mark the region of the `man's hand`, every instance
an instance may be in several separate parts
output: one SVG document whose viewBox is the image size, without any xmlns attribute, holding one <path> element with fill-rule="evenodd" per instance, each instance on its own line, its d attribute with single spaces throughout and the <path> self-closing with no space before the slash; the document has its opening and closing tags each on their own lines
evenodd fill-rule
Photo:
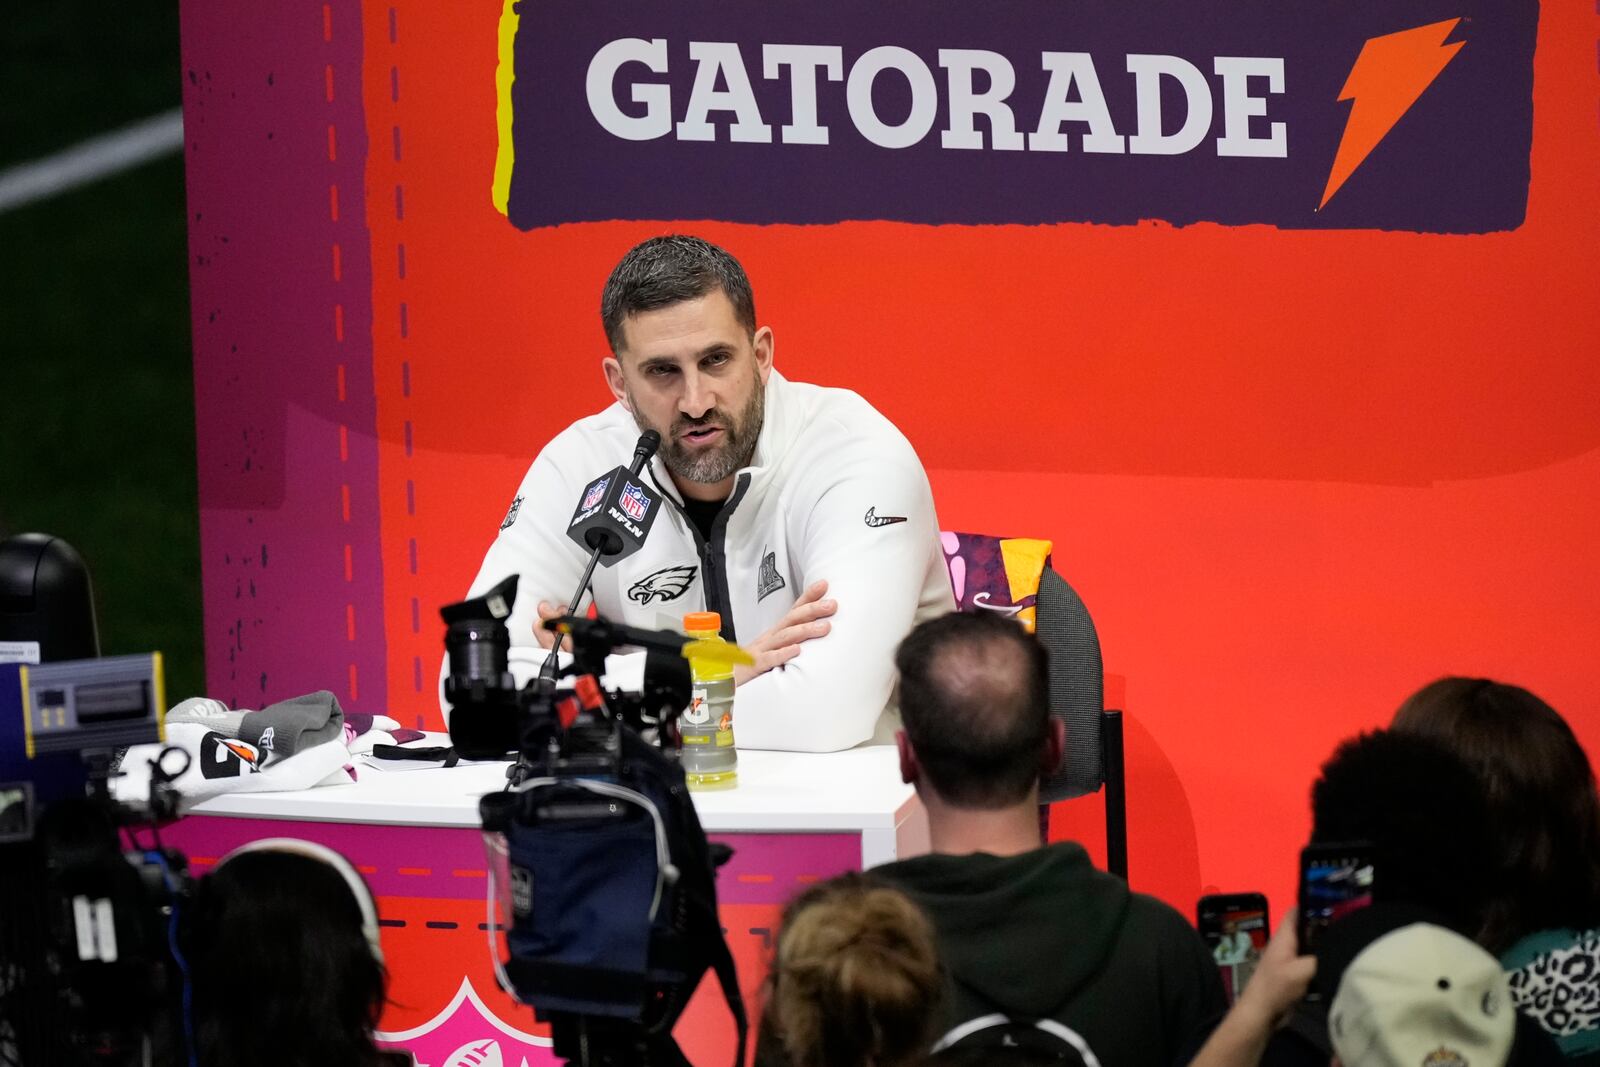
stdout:
<svg viewBox="0 0 1600 1067">
<path fill-rule="evenodd" d="M 799 655 L 803 642 L 828 634 L 832 624 L 825 620 L 837 611 L 837 601 L 823 598 L 827 590 L 827 581 L 819 580 L 809 586 L 781 620 L 755 640 L 742 646 L 755 657 L 754 665 L 739 665 L 734 668 L 735 684 L 739 685 L 776 667 L 781 667 Z"/>
<path fill-rule="evenodd" d="M 1299 956 L 1296 940 L 1295 913 L 1290 911 L 1260 957 L 1259 964 L 1233 1007 L 1207 1040 L 1188 1067 L 1253 1067 L 1259 1063 L 1272 1034 L 1306 992 L 1314 976 L 1317 962 L 1314 956 Z"/>
<path fill-rule="evenodd" d="M 1292 1007 L 1305 996 L 1316 970 L 1315 956 L 1298 954 L 1295 912 L 1291 911 L 1281 922 L 1278 930 L 1260 955 L 1258 964 L 1240 997 L 1237 1009 L 1252 1014 L 1259 1025 L 1274 1027 L 1281 1023 Z"/>
<path fill-rule="evenodd" d="M 563 616 L 565 612 L 564 606 L 541 600 L 537 605 L 536 612 L 538 617 L 534 627 L 534 635 L 541 647 L 548 651 L 552 648 L 557 635 L 543 626 L 546 621 Z M 562 639 L 561 650 L 571 652 L 570 636 Z"/>
</svg>

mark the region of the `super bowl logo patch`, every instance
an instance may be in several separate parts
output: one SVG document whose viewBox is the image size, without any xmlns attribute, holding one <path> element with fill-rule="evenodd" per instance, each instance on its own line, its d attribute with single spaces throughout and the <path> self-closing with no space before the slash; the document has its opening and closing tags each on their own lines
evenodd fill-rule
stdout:
<svg viewBox="0 0 1600 1067">
<path fill-rule="evenodd" d="M 652 502 L 650 497 L 638 486 L 630 482 L 625 484 L 618 504 L 628 517 L 636 521 L 641 521 L 648 512 Z"/>
<path fill-rule="evenodd" d="M 500 530 L 504 531 L 513 525 L 518 517 L 523 499 L 522 495 L 517 495 L 511 504 L 507 513 L 500 526 Z"/>
<path fill-rule="evenodd" d="M 785 581 L 776 568 L 775 551 L 767 551 L 763 557 L 758 574 L 757 600 L 759 602 L 774 592 L 785 587 Z"/>
<path fill-rule="evenodd" d="M 600 479 L 591 486 L 586 493 L 580 506 L 580 510 L 586 510 L 599 504 L 603 498 L 609 485 L 609 476 Z"/>
</svg>

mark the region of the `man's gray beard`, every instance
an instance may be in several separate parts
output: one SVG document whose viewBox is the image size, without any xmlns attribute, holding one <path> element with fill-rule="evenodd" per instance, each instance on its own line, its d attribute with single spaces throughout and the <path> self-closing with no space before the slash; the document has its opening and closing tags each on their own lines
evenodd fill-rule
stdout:
<svg viewBox="0 0 1600 1067">
<path fill-rule="evenodd" d="M 764 384 L 758 380 L 751 398 L 737 423 L 729 419 L 726 425 L 726 442 L 718 448 L 707 452 L 690 452 L 679 440 L 678 433 L 686 427 L 694 425 L 693 421 L 681 417 L 675 421 L 669 432 L 664 432 L 660 454 L 669 471 L 677 478 L 700 484 L 714 484 L 724 480 L 749 463 L 764 422 Z M 641 431 L 653 428 L 644 421 L 637 404 L 633 404 L 635 423 Z"/>
</svg>

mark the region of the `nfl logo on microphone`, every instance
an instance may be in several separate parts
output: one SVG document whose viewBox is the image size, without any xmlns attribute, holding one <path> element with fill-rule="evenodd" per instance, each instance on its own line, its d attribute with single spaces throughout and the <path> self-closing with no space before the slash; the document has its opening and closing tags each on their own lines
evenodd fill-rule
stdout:
<svg viewBox="0 0 1600 1067">
<path fill-rule="evenodd" d="M 631 483 L 626 483 L 619 501 L 620 507 L 633 521 L 641 521 L 649 510 L 651 501 L 641 488 Z"/>
<path fill-rule="evenodd" d="M 603 499 L 609 484 L 609 475 L 594 483 L 589 489 L 584 497 L 579 510 L 586 510 L 597 505 Z"/>
</svg>

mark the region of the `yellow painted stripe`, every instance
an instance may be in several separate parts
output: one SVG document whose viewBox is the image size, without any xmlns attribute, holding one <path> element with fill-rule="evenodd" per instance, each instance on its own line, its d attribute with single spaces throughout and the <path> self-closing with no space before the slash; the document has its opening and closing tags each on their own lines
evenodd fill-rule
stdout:
<svg viewBox="0 0 1600 1067">
<path fill-rule="evenodd" d="M 511 94 L 512 86 L 515 79 L 514 58 L 514 45 L 520 18 L 514 7 L 519 0 L 504 0 L 498 27 L 498 63 L 495 76 L 497 93 L 496 114 L 498 141 L 492 188 L 493 206 L 503 215 L 507 214 L 510 183 L 514 161 L 514 147 L 512 139 L 513 116 Z"/>
</svg>

